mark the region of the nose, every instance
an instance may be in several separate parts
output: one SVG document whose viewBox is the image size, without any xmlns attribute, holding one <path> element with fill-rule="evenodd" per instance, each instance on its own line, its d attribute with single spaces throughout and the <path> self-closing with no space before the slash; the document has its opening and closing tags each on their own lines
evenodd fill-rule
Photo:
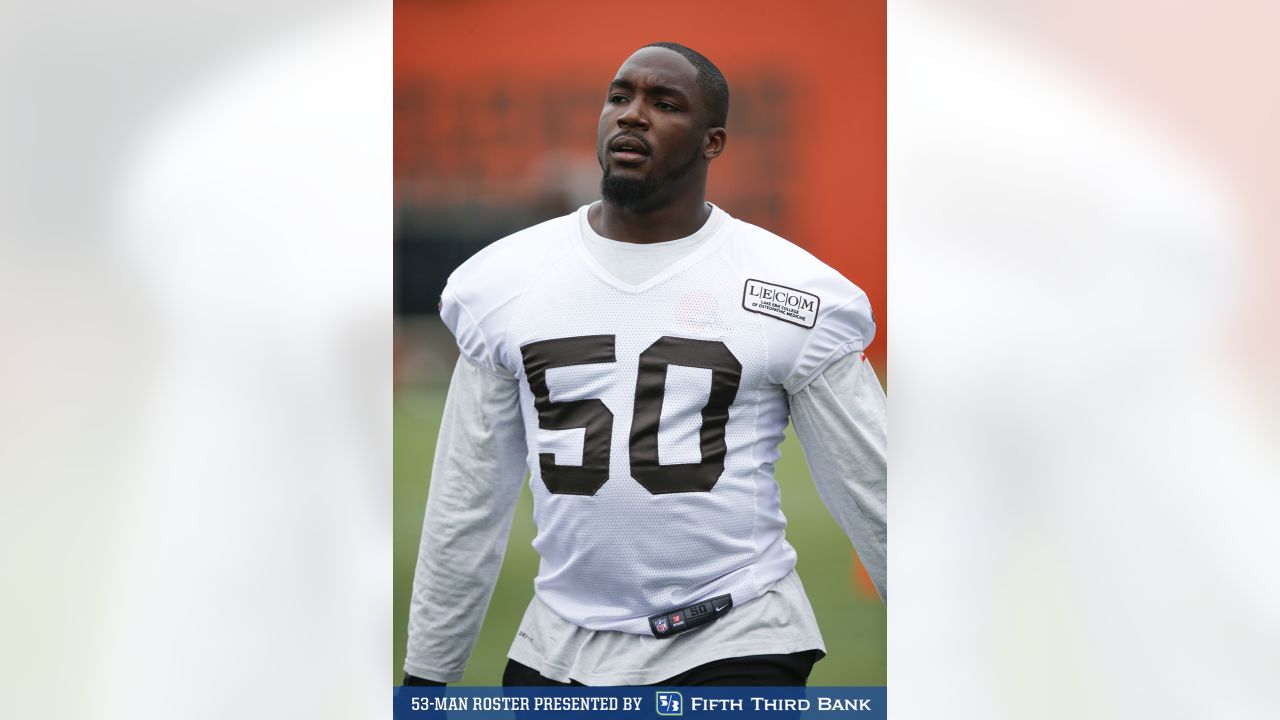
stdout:
<svg viewBox="0 0 1280 720">
<path fill-rule="evenodd" d="M 647 117 L 643 109 L 643 104 L 637 101 L 633 101 L 626 104 L 624 110 L 618 117 L 617 123 L 620 127 L 629 128 L 648 129 L 648 123 Z"/>
</svg>

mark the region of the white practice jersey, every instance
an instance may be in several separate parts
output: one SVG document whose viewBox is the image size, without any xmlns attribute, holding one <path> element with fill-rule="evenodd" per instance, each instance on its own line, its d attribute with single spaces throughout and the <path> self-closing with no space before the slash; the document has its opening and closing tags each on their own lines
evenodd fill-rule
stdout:
<svg viewBox="0 0 1280 720">
<path fill-rule="evenodd" d="M 628 285 L 606 272 L 587 251 L 582 232 L 588 206 L 575 213 L 537 225 L 490 245 L 454 271 L 443 294 L 441 314 L 467 358 L 490 372 L 519 379 L 541 565 L 534 586 L 539 600 L 562 617 L 586 629 L 649 633 L 648 616 L 728 593 L 738 605 L 761 595 L 793 569 L 796 554 L 786 540 L 774 469 L 788 419 L 787 393 L 796 393 L 836 359 L 870 344 L 875 328 L 865 293 L 799 247 L 715 208 L 699 234 L 706 238 L 689 254 L 639 285 Z"/>
</svg>

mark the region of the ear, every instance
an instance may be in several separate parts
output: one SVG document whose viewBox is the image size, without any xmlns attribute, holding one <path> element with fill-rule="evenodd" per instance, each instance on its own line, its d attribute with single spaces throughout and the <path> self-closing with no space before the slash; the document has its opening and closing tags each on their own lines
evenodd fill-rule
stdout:
<svg viewBox="0 0 1280 720">
<path fill-rule="evenodd" d="M 703 153 L 704 159 L 711 160 L 717 157 L 723 152 L 727 139 L 727 133 L 723 127 L 715 127 L 707 130 L 704 137 L 703 148 Z"/>
</svg>

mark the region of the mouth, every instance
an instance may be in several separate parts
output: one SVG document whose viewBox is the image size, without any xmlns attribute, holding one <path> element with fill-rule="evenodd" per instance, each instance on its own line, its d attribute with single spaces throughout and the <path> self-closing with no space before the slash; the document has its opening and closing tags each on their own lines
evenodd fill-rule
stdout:
<svg viewBox="0 0 1280 720">
<path fill-rule="evenodd" d="M 611 140 L 608 146 L 611 155 L 615 161 L 625 164 L 636 164 L 646 161 L 651 152 L 646 142 L 636 136 L 626 135 L 620 135 Z"/>
</svg>

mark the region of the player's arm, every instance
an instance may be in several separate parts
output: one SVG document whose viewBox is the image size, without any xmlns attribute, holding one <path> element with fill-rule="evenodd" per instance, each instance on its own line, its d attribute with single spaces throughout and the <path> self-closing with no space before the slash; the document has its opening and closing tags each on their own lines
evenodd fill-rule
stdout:
<svg viewBox="0 0 1280 720">
<path fill-rule="evenodd" d="M 870 363 L 862 353 L 854 352 L 833 362 L 818 376 L 790 397 L 792 420 L 809 464 L 820 497 L 851 541 L 883 601 L 887 600 L 886 563 L 887 416 L 885 395 Z"/>
<path fill-rule="evenodd" d="M 406 685 L 459 681 L 478 635 L 501 565 L 525 469 L 525 437 L 519 408 L 518 381 L 477 365 L 465 355 L 459 359 L 451 381 L 435 455 L 413 587 L 405 665 Z"/>
</svg>

